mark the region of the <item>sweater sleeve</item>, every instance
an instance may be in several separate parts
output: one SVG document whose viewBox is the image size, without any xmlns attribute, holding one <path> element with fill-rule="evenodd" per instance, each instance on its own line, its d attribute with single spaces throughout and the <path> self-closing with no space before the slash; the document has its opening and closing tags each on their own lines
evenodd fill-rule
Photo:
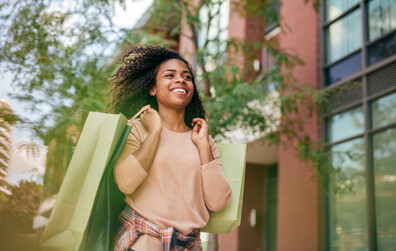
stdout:
<svg viewBox="0 0 396 251">
<path fill-rule="evenodd" d="M 214 159 L 214 160 L 208 163 L 202 165 L 203 192 L 206 206 L 211 211 L 217 212 L 222 210 L 226 207 L 230 200 L 232 191 L 230 186 L 224 175 L 222 168 L 222 165 L 220 161 L 220 157 L 218 149 L 213 139 L 210 136 L 210 141 L 211 149 Z"/>
<path fill-rule="evenodd" d="M 121 154 L 115 165 L 114 172 L 115 180 L 121 192 L 125 194 L 132 194 L 136 189 L 144 180 L 148 175 L 137 159 L 134 157 L 133 153 L 139 149 L 142 142 L 146 136 L 141 127 L 143 126 L 135 122 L 133 124 Z"/>
</svg>

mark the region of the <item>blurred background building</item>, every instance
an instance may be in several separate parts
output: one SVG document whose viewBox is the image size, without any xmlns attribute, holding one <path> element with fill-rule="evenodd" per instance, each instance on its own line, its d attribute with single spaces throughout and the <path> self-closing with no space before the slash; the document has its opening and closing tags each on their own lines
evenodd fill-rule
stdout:
<svg viewBox="0 0 396 251">
<path fill-rule="evenodd" d="M 13 114 L 13 110 L 5 100 L 0 99 L 0 115 L 1 113 L 0 120 L 0 193 L 6 196 L 12 195 L 10 189 L 12 185 L 8 181 L 8 174 L 10 167 L 12 146 L 13 142 L 13 126 L 4 118 L 10 114 Z"/>
</svg>

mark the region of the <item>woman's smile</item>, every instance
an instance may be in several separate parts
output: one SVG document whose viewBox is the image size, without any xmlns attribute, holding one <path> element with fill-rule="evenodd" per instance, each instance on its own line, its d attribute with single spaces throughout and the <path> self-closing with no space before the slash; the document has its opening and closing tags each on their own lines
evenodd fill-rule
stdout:
<svg viewBox="0 0 396 251">
<path fill-rule="evenodd" d="M 182 88 L 174 88 L 170 90 L 172 91 L 170 92 L 173 92 L 179 94 L 187 94 L 188 92 L 186 89 Z"/>
</svg>

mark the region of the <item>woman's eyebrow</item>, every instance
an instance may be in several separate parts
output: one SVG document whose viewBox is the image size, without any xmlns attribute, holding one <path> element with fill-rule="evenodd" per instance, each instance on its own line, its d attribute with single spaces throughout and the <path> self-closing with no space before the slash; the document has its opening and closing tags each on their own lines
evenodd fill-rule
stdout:
<svg viewBox="0 0 396 251">
<path fill-rule="evenodd" d="M 176 72 L 176 70 L 174 69 L 167 69 L 162 72 L 163 73 L 167 71 Z M 186 70 L 181 71 L 184 73 L 190 73 L 190 71 Z"/>
</svg>

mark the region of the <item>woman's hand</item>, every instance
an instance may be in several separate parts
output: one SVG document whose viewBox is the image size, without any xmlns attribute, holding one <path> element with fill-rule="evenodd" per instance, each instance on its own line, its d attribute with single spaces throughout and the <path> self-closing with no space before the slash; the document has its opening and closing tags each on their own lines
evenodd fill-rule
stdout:
<svg viewBox="0 0 396 251">
<path fill-rule="evenodd" d="M 201 162 L 202 165 L 214 160 L 214 159 L 209 142 L 208 127 L 205 120 L 201 118 L 194 118 L 193 121 L 192 125 L 194 125 L 191 137 L 193 142 L 197 147 L 198 149 Z"/>
<path fill-rule="evenodd" d="M 156 110 L 152 108 L 149 108 L 143 112 L 140 116 L 141 121 L 143 125 L 149 133 L 154 132 L 160 133 L 162 130 L 162 122 L 159 114 Z"/>
<path fill-rule="evenodd" d="M 192 123 L 193 127 L 192 132 L 191 138 L 192 136 L 192 141 L 199 147 L 200 145 L 207 144 L 209 143 L 208 136 L 208 127 L 205 120 L 201 118 L 194 118 Z"/>
</svg>

